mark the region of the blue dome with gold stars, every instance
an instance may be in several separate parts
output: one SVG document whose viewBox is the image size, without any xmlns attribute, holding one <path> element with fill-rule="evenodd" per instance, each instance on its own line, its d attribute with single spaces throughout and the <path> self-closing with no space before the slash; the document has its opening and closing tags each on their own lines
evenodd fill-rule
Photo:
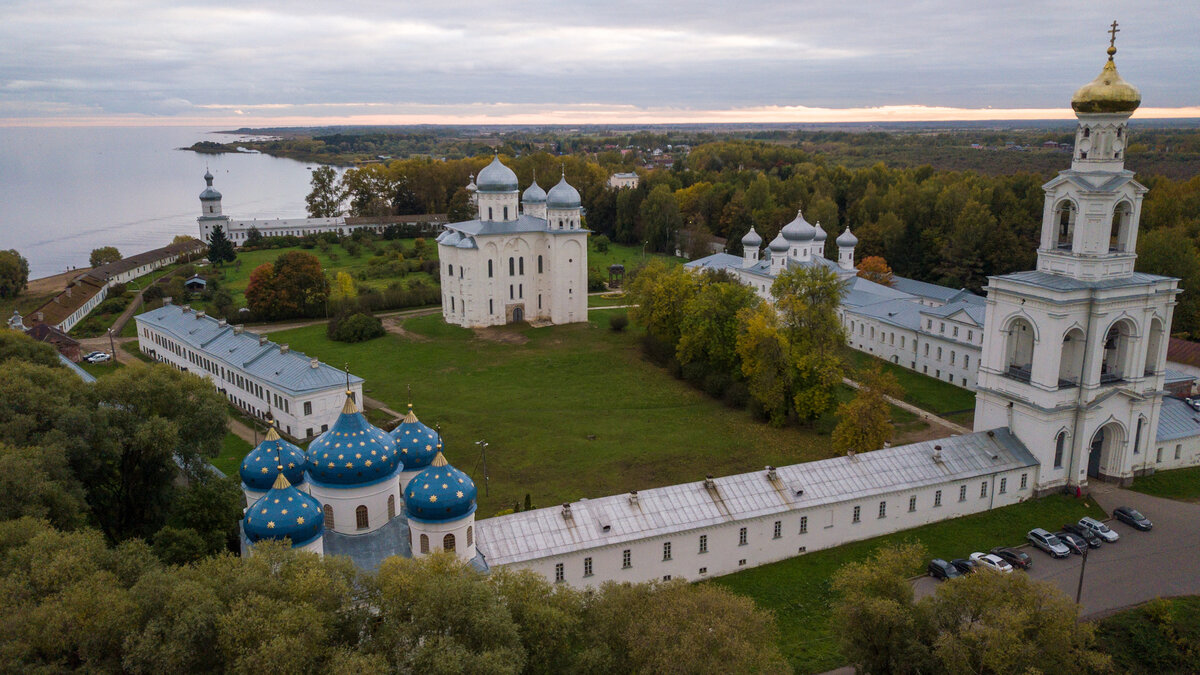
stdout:
<svg viewBox="0 0 1200 675">
<path fill-rule="evenodd" d="M 408 412 L 402 422 L 389 433 L 396 442 L 396 446 L 406 471 L 414 471 L 430 466 L 435 457 L 440 446 L 440 437 L 437 432 L 419 421 L 412 409 L 411 402 L 408 407 Z"/>
<path fill-rule="evenodd" d="M 281 465 L 285 476 L 292 485 L 303 484 L 307 462 L 307 457 L 302 449 L 280 437 L 274 425 L 272 425 L 263 441 L 244 458 L 239 470 L 240 477 L 247 488 L 258 491 L 265 491 L 271 488 L 278 472 L 277 465 Z"/>
<path fill-rule="evenodd" d="M 348 391 L 346 402 L 340 415 L 332 427 L 311 442 L 307 450 L 309 478 L 318 483 L 333 485 L 358 486 L 371 484 L 387 478 L 398 470 L 402 470 L 403 465 L 397 454 L 395 441 L 387 433 L 371 424 L 357 408 Z"/>
<path fill-rule="evenodd" d="M 406 487 L 405 502 L 408 517 L 416 521 L 431 522 L 457 520 L 473 513 L 476 508 L 477 489 L 469 476 L 450 465 L 439 450 L 430 466 L 412 478 Z"/>
<path fill-rule="evenodd" d="M 291 539 L 293 547 L 304 546 L 322 535 L 324 528 L 322 506 L 318 501 L 290 484 L 283 472 L 276 470 L 274 482 L 270 490 L 247 510 L 243 526 L 247 538 L 251 541 Z"/>
</svg>

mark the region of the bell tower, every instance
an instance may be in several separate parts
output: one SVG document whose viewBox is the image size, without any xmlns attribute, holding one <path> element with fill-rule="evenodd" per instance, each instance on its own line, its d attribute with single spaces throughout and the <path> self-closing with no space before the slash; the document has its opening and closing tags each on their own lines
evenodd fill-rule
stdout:
<svg viewBox="0 0 1200 675">
<path fill-rule="evenodd" d="M 1137 229 L 1145 189 L 1124 166 L 1128 119 L 1141 102 L 1138 90 L 1119 76 L 1114 63 L 1116 22 L 1111 27 L 1107 61 L 1096 79 L 1076 91 L 1071 102 L 1078 119 L 1075 152 L 1071 167 L 1043 186 L 1046 196 L 1036 270 L 991 277 L 987 287 L 986 330 L 978 378 L 975 429 L 1008 427 L 1041 462 L 1035 490 L 1086 489 L 1090 478 L 1125 483 L 1152 466 L 1149 449 L 1154 441 L 1162 398 L 1166 351 L 1178 280 L 1135 272 Z"/>
</svg>

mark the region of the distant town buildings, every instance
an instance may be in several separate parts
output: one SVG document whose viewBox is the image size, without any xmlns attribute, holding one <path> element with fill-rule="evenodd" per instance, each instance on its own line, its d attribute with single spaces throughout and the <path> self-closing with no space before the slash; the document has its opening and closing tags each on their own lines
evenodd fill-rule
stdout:
<svg viewBox="0 0 1200 675">
<path fill-rule="evenodd" d="M 610 176 L 607 183 L 608 187 L 612 189 L 631 188 L 637 188 L 639 183 L 639 175 L 635 172 L 625 172 L 623 173 L 615 173 Z"/>
</svg>

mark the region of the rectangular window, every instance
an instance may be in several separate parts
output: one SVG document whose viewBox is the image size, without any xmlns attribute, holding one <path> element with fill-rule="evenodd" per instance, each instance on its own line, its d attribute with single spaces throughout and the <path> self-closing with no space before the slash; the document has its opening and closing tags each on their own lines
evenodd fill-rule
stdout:
<svg viewBox="0 0 1200 675">
<path fill-rule="evenodd" d="M 777 539 L 781 538 L 782 522 L 780 521 L 774 521 L 774 527 L 773 538 Z"/>
<path fill-rule="evenodd" d="M 967 336 L 968 341 L 973 341 L 973 332 L 972 330 L 968 330 L 968 338 Z"/>
<path fill-rule="evenodd" d="M 859 523 L 861 518 L 861 506 L 854 506 L 853 508 L 852 523 Z"/>
<path fill-rule="evenodd" d="M 1007 478 L 1001 478 L 999 486 L 999 493 L 1002 494 L 1006 493 Z"/>
<path fill-rule="evenodd" d="M 878 514 L 878 518 L 886 518 L 886 505 L 887 505 L 886 501 L 881 501 L 879 504 Z"/>
<path fill-rule="evenodd" d="M 939 346 L 937 350 L 937 357 L 936 357 L 939 362 L 942 360 L 943 353 L 943 349 Z"/>
<path fill-rule="evenodd" d="M 307 400 L 304 404 L 304 415 L 307 416 L 312 414 L 312 402 Z"/>
<path fill-rule="evenodd" d="M 668 561 L 672 559 L 671 550 L 671 542 L 664 542 L 663 547 L 663 560 Z"/>
<path fill-rule="evenodd" d="M 1181 444 L 1176 444 L 1174 451 L 1174 459 L 1179 460 L 1181 457 Z"/>
<path fill-rule="evenodd" d="M 663 581 L 670 581 L 672 577 L 672 576 L 668 574 L 663 576 Z"/>
<path fill-rule="evenodd" d="M 702 567 L 700 568 L 699 569 L 699 574 L 702 575 L 706 575 L 707 573 L 707 567 Z"/>
<path fill-rule="evenodd" d="M 927 329 L 930 330 L 932 329 L 932 320 L 927 320 Z"/>
<path fill-rule="evenodd" d="M 747 527 L 742 527 L 739 531 L 739 546 L 747 544 Z"/>
<path fill-rule="evenodd" d="M 707 535 L 700 535 L 699 540 L 699 553 L 703 554 L 708 552 L 708 542 Z"/>
<path fill-rule="evenodd" d="M 808 517 L 803 515 L 800 519 L 800 528 L 799 533 L 803 534 L 807 533 Z"/>
<path fill-rule="evenodd" d="M 1028 474 L 1024 473 L 1020 477 L 1020 487 L 1019 489 L 1023 490 L 1027 488 L 1027 484 Z"/>
<path fill-rule="evenodd" d="M 969 354 L 965 354 L 963 364 L 964 368 L 969 368 L 970 360 L 970 356 Z"/>
<path fill-rule="evenodd" d="M 901 336 L 901 349 L 905 349 L 906 338 L 905 336 Z"/>
<path fill-rule="evenodd" d="M 515 291 L 514 293 L 515 286 L 512 284 L 510 284 L 510 300 L 515 299 Z M 453 298 L 452 300 L 452 311 L 453 309 Z"/>
<path fill-rule="evenodd" d="M 1162 461 L 1162 448 L 1158 448 L 1156 452 L 1156 463 L 1161 463 Z"/>
<path fill-rule="evenodd" d="M 959 501 L 962 502 L 966 500 L 967 485 L 961 485 L 960 488 Z"/>
<path fill-rule="evenodd" d="M 494 299 L 489 299 L 489 314 L 494 314 Z"/>
<path fill-rule="evenodd" d="M 924 348 L 924 357 L 928 357 L 930 353 L 930 350 L 929 343 L 925 343 Z"/>
<path fill-rule="evenodd" d="M 987 496 L 988 483 L 985 481 L 981 483 L 980 498 L 986 498 Z"/>
<path fill-rule="evenodd" d="M 747 562 L 747 560 L 745 559 L 741 559 L 738 561 L 738 565 L 741 566 L 745 566 Z"/>
<path fill-rule="evenodd" d="M 592 557 L 588 557 L 584 559 L 584 577 L 589 577 L 593 575 L 592 562 Z"/>
<path fill-rule="evenodd" d="M 956 361 L 956 352 L 952 349 L 950 352 L 950 363 L 952 366 L 955 365 Z"/>
<path fill-rule="evenodd" d="M 519 273 L 520 275 L 524 275 L 524 261 L 523 257 L 519 257 Z"/>
<path fill-rule="evenodd" d="M 625 569 L 631 568 L 631 549 L 624 549 L 622 556 L 622 568 Z"/>
<path fill-rule="evenodd" d="M 909 498 L 909 503 L 908 512 L 915 512 L 916 509 L 917 499 L 916 495 Z"/>
<path fill-rule="evenodd" d="M 939 332 L 942 334 L 946 333 L 945 332 L 945 323 L 943 322 L 939 322 L 940 323 Z"/>
<path fill-rule="evenodd" d="M 958 337 L 959 333 L 959 329 L 957 326 L 953 326 L 955 327 L 952 327 L 952 336 L 954 337 Z"/>
<path fill-rule="evenodd" d="M 565 580 L 564 563 L 555 563 L 555 582 L 562 582 Z"/>
<path fill-rule="evenodd" d="M 942 490 L 937 490 L 935 493 L 934 503 L 934 507 L 940 507 L 942 502 Z"/>
</svg>

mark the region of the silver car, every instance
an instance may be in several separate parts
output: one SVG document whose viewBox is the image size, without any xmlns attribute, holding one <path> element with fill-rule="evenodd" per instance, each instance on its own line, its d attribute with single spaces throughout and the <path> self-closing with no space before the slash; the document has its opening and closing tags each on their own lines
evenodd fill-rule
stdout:
<svg viewBox="0 0 1200 675">
<path fill-rule="evenodd" d="M 1027 533 L 1027 538 L 1033 546 L 1046 552 L 1056 558 L 1062 558 L 1069 557 L 1071 553 L 1069 548 L 1060 541 L 1057 536 L 1041 528 L 1036 528 Z"/>
<path fill-rule="evenodd" d="M 1090 517 L 1085 517 L 1078 521 L 1079 525 L 1089 530 L 1108 543 L 1116 542 L 1119 538 L 1119 534 L 1103 523 Z"/>
</svg>

